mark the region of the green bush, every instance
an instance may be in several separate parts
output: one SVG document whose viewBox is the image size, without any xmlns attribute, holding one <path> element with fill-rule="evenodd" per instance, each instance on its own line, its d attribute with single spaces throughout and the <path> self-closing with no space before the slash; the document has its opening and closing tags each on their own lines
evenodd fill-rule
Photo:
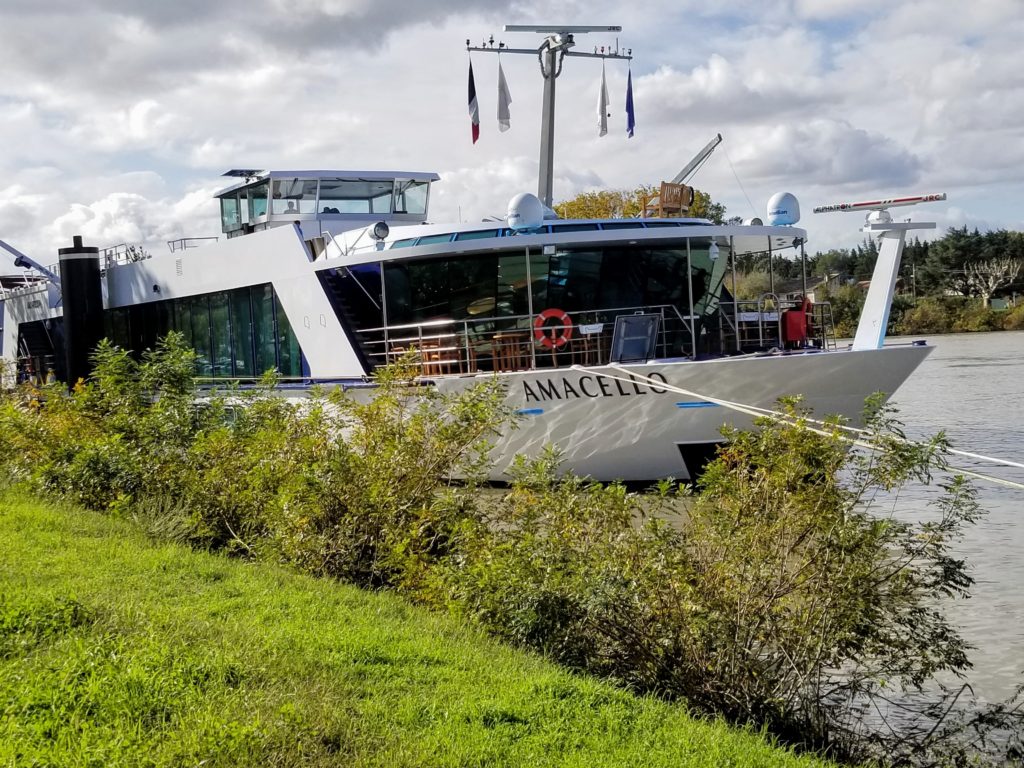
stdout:
<svg viewBox="0 0 1024 768">
<path fill-rule="evenodd" d="M 1002 315 L 1002 327 L 1006 330 L 1024 330 L 1024 301 Z"/>
<path fill-rule="evenodd" d="M 836 423 L 819 432 L 791 404 L 787 423 L 762 420 L 757 432 L 728 432 L 729 443 L 707 470 L 692 498 L 666 487 L 647 497 L 572 477 L 557 478 L 551 456 L 520 466 L 511 490 L 463 529 L 457 556 L 449 559 L 445 576 L 450 606 L 479 620 L 504 639 L 539 650 L 576 669 L 609 676 L 637 690 L 675 696 L 739 722 L 765 723 L 788 738 L 858 759 L 906 757 L 921 744 L 876 732 L 864 741 L 865 722 L 857 716 L 889 696 L 889 687 L 919 690 L 942 674 L 959 674 L 969 666 L 965 644 L 940 610 L 940 599 L 966 595 L 972 580 L 950 549 L 978 512 L 971 489 L 961 480 L 951 482 L 929 522 L 913 524 L 873 514 L 873 499 L 929 477 L 945 446 L 941 437 L 923 445 L 907 444 L 887 412 L 876 410 L 870 420 L 874 450 L 852 453 Z"/>
<path fill-rule="evenodd" d="M 305 570 L 371 586 L 389 585 L 415 589 L 429 563 L 446 552 L 455 524 L 485 463 L 489 441 L 511 417 L 496 378 L 455 396 L 415 385 L 413 367 L 401 363 L 379 373 L 372 395 L 360 399 L 344 391 L 316 392 L 304 403 L 293 402 L 276 395 L 273 374 L 251 390 L 197 391 L 192 376 L 194 353 L 173 333 L 139 361 L 105 341 L 97 348 L 92 377 L 68 396 L 59 384 L 39 389 L 23 388 L 0 395 L 0 467 L 5 477 L 26 482 L 38 491 L 98 510 L 116 510 L 140 515 L 153 530 L 173 530 L 175 537 L 200 546 L 284 560 Z M 170 511 L 171 522 L 157 519 Z"/>
<path fill-rule="evenodd" d="M 1002 326 L 1002 313 L 998 313 L 987 306 L 977 302 L 970 302 L 963 306 L 954 321 L 952 330 L 964 332 L 974 332 L 1000 330 Z"/>
<path fill-rule="evenodd" d="M 273 536 L 287 558 L 312 572 L 340 576 L 360 584 L 396 586 L 411 592 L 423 587 L 426 570 L 432 562 L 449 551 L 452 534 L 469 505 L 474 482 L 480 478 L 491 439 L 510 418 L 502 387 L 495 378 L 457 395 L 439 394 L 436 389 L 410 386 L 412 371 L 400 366 L 379 373 L 372 396 L 361 398 L 336 390 L 310 410 L 307 419 L 329 432 L 316 440 L 316 460 L 298 468 L 286 490 Z"/>
<path fill-rule="evenodd" d="M 538 650 L 572 668 L 609 677 L 635 690 L 676 697 L 739 722 L 756 722 L 797 741 L 860 759 L 921 762 L 950 745 L 956 760 L 967 753 L 942 716 L 887 733 L 866 722 L 863 714 L 894 690 L 918 691 L 968 667 L 964 643 L 942 614 L 941 599 L 966 595 L 971 579 L 950 548 L 977 512 L 972 492 L 960 479 L 949 483 L 930 520 L 917 525 L 874 513 L 873 501 L 942 469 L 943 438 L 920 444 L 906 443 L 887 410 L 872 409 L 865 449 L 851 451 L 838 423 L 817 431 L 793 402 L 783 423 L 763 420 L 753 432 L 733 432 L 692 495 L 667 483 L 647 495 L 558 473 L 556 454 L 518 461 L 507 493 L 477 493 L 491 437 L 511 422 L 503 391 L 495 378 L 453 397 L 416 384 L 410 367 L 394 366 L 379 373 L 372 390 L 317 392 L 300 404 L 277 396 L 272 374 L 253 389 L 197 393 L 192 378 L 192 354 L 173 333 L 139 361 L 106 343 L 98 348 L 94 375 L 69 395 L 57 386 L 0 393 L 0 476 L 49 495 L 135 517 L 152 533 L 244 556 L 280 560 L 305 571 L 375 588 L 388 587 L 422 602 L 471 616 L 507 641 Z M 1021 709 L 982 710 L 962 728 L 1003 726 Z M 950 699 L 932 697 L 934 711 L 947 712 Z"/>
<path fill-rule="evenodd" d="M 948 333 L 952 328 L 952 314 L 949 308 L 937 299 L 923 298 L 918 300 L 916 305 L 904 311 L 901 319 L 897 327 L 897 332 L 903 335 Z"/>
</svg>

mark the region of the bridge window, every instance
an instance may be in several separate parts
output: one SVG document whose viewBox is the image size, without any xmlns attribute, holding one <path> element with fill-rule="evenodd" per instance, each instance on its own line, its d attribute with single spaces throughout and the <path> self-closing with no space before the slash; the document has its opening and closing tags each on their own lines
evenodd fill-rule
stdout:
<svg viewBox="0 0 1024 768">
<path fill-rule="evenodd" d="M 379 181 L 347 180 L 331 180 L 325 179 L 320 181 L 320 213 L 358 214 L 362 213 L 377 214 L 387 214 L 391 212 L 391 202 L 394 184 L 391 180 Z"/>
<path fill-rule="evenodd" d="M 429 182 L 415 181 L 400 181 L 395 181 L 395 199 L 394 212 L 421 215 L 426 214 Z"/>
<path fill-rule="evenodd" d="M 221 206 L 221 215 L 222 231 L 227 232 L 241 228 L 242 224 L 237 195 L 233 195 L 220 198 Z"/>
<path fill-rule="evenodd" d="M 265 216 L 267 212 L 268 202 L 269 182 L 264 182 L 248 188 L 248 199 L 250 219 L 254 219 L 258 217 Z"/>
<path fill-rule="evenodd" d="M 317 187 L 319 183 L 315 180 L 303 180 L 297 179 L 276 179 L 273 183 L 273 198 L 271 204 L 271 214 L 316 214 Z"/>
</svg>

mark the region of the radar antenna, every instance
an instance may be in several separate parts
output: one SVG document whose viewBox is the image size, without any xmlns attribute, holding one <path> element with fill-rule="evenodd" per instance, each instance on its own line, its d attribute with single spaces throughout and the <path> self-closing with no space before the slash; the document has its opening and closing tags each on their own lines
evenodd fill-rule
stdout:
<svg viewBox="0 0 1024 768">
<path fill-rule="evenodd" d="M 813 209 L 814 213 L 868 211 L 862 231 L 872 234 L 878 233 L 880 244 L 878 256 L 852 346 L 853 350 L 878 349 L 882 347 L 900 266 L 902 253 L 907 232 L 916 229 L 935 229 L 935 222 L 893 222 L 889 208 L 946 200 L 946 193 L 899 197 L 851 203 L 841 203 L 818 206 Z"/>
<path fill-rule="evenodd" d="M 818 206 L 813 209 L 815 213 L 862 211 L 867 210 L 866 224 L 883 223 L 890 223 L 892 219 L 887 208 L 914 205 L 927 202 L 946 201 L 946 193 L 891 198 L 872 201 L 849 203 L 841 203 Z"/>
</svg>

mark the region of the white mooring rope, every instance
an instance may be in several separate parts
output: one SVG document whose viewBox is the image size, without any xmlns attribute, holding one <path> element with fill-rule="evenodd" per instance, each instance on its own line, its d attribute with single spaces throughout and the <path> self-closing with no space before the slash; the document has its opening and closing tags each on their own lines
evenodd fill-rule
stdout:
<svg viewBox="0 0 1024 768">
<path fill-rule="evenodd" d="M 787 415 L 775 410 L 725 400 L 675 386 L 611 364 L 610 368 L 623 374 L 629 378 L 622 378 L 605 372 L 576 365 L 574 369 L 628 383 L 639 381 L 648 385 L 711 403 L 755 417 L 763 416 L 785 423 L 794 423 Z M 1024 490 L 1024 484 L 980 473 L 963 468 L 950 466 L 951 471 L 1007 487 Z M 1024 464 L 1016 462 L 949 448 L 949 453 L 1009 467 L 1024 468 Z M 876 447 L 869 442 L 852 437 L 841 438 L 859 447 L 872 449 Z M 845 431 L 861 435 L 870 434 L 868 430 L 844 425 L 834 425 Z M 815 427 L 805 426 L 811 431 L 824 436 L 830 436 L 834 433 Z M 806 417 L 802 417 L 805 422 L 825 426 L 826 422 Z M 902 440 L 906 443 L 912 443 L 907 439 Z"/>
</svg>

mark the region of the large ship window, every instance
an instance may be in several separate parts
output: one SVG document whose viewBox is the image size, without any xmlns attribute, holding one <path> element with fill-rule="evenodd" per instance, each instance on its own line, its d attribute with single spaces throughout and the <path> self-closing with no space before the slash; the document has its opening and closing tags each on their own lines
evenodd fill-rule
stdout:
<svg viewBox="0 0 1024 768">
<path fill-rule="evenodd" d="M 426 213 L 429 182 L 415 181 L 400 181 L 395 181 L 395 196 L 394 213 L 402 213 L 422 215 Z"/>
<path fill-rule="evenodd" d="M 692 314 L 703 315 L 714 311 L 728 258 L 710 259 L 708 239 L 695 239 L 689 248 L 646 248 L 634 246 L 558 250 L 553 254 L 530 253 L 528 270 L 525 254 L 508 253 L 417 259 L 384 264 L 388 325 L 440 320 L 469 320 L 527 315 L 531 301 L 534 313 L 553 306 L 568 312 L 603 316 L 592 322 L 611 322 L 604 314 L 662 307 L 679 320 Z M 691 289 L 695 309 L 690 307 Z"/>
<path fill-rule="evenodd" d="M 314 214 L 317 210 L 316 205 L 318 184 L 317 180 L 279 179 L 273 181 L 273 198 L 270 211 L 274 214 Z"/>
<path fill-rule="evenodd" d="M 264 182 L 249 188 L 248 193 L 248 199 L 250 220 L 266 215 L 268 206 L 269 182 Z"/>
<path fill-rule="evenodd" d="M 239 211 L 238 198 L 234 195 L 220 198 L 221 208 L 221 223 L 223 232 L 229 232 L 240 228 L 242 224 Z"/>
<path fill-rule="evenodd" d="M 302 355 L 296 337 L 271 285 L 265 284 L 226 291 L 110 309 L 106 313 L 106 332 L 115 344 L 138 355 L 155 346 L 157 340 L 173 330 L 183 333 L 186 345 L 194 349 L 197 355 L 195 373 L 201 377 L 230 378 L 253 378 L 275 367 L 284 377 L 295 378 L 303 375 Z"/>
<path fill-rule="evenodd" d="M 320 191 L 320 213 L 356 214 L 367 213 L 385 214 L 391 212 L 391 200 L 393 189 L 393 181 L 333 180 L 321 180 Z"/>
</svg>

